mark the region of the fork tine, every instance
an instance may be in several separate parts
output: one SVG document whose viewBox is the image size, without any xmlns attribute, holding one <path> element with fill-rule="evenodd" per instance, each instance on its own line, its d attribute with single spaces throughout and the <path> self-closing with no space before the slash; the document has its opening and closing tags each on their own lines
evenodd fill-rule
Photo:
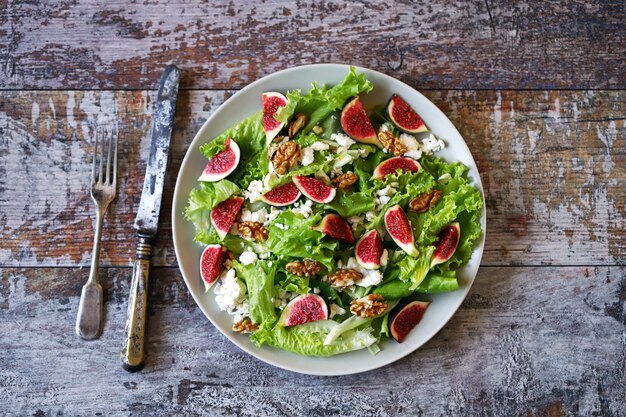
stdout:
<svg viewBox="0 0 626 417">
<path fill-rule="evenodd" d="M 92 173 L 91 177 L 92 183 L 96 182 L 96 158 L 98 150 L 98 138 L 97 133 L 95 137 L 95 142 L 93 152 L 92 169 Z"/>
<path fill-rule="evenodd" d="M 104 139 L 102 133 L 102 128 L 98 127 L 96 131 L 96 136 L 100 136 L 101 144 L 100 148 L 101 148 L 100 157 L 98 181 L 100 183 L 104 182 L 103 181 L 103 170 L 104 150 L 105 146 L 104 145 Z"/>
<path fill-rule="evenodd" d="M 113 170 L 113 174 L 112 183 L 115 187 L 116 184 L 117 172 L 117 166 L 118 136 L 119 138 L 117 125 L 116 123 L 114 130 L 114 153 Z"/>
<path fill-rule="evenodd" d="M 108 150 L 107 154 L 106 171 L 106 177 L 105 181 L 108 185 L 112 183 L 111 178 L 111 162 L 112 143 L 113 139 L 111 135 L 107 135 L 108 137 Z"/>
</svg>

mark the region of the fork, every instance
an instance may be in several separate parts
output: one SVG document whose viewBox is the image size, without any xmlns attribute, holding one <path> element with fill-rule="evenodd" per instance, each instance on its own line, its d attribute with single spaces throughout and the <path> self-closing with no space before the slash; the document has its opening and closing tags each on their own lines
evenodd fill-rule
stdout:
<svg viewBox="0 0 626 417">
<path fill-rule="evenodd" d="M 81 296 L 76 324 L 76 334 L 84 339 L 91 340 L 99 337 L 102 330 L 103 291 L 98 281 L 99 269 L 99 252 L 103 218 L 109 205 L 116 195 L 117 147 L 117 129 L 110 135 L 106 135 L 103 126 L 96 127 L 91 177 L 91 196 L 96 206 L 96 223 L 91 265 L 88 281 L 82 288 Z M 108 150 L 105 156 L 105 136 L 109 136 L 108 141 Z"/>
</svg>

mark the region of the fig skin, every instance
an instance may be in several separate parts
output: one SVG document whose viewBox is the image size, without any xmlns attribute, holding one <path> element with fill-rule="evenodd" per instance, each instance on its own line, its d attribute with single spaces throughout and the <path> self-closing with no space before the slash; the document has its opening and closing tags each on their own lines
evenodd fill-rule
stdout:
<svg viewBox="0 0 626 417">
<path fill-rule="evenodd" d="M 336 194 L 336 189 L 313 177 L 299 176 L 293 176 L 293 182 L 297 187 L 306 197 L 315 202 L 323 204 L 330 203 L 334 198 Z"/>
<path fill-rule="evenodd" d="M 279 122 L 275 120 L 274 115 L 277 109 L 280 107 L 286 106 L 288 102 L 287 98 L 282 94 L 277 92 L 267 92 L 262 94 L 263 108 L 263 127 L 266 137 L 266 143 L 269 145 L 272 141 L 282 129 L 285 123 Z"/>
<path fill-rule="evenodd" d="M 357 243 L 355 249 L 355 256 L 358 264 L 366 269 L 378 269 L 381 265 L 381 259 L 384 249 L 382 239 L 376 229 L 373 229 L 362 236 Z M 372 246 L 370 249 L 372 253 L 367 253 L 367 257 L 362 255 L 362 250 L 367 248 L 363 247 L 373 239 Z M 366 261 L 366 259 L 371 257 L 375 259 L 375 260 Z"/>
<path fill-rule="evenodd" d="M 312 228 L 334 239 L 337 239 L 352 244 L 355 240 L 353 233 L 349 225 L 342 217 L 335 213 L 331 213 L 324 216 L 319 224 Z"/>
<path fill-rule="evenodd" d="M 237 167 L 240 161 L 240 149 L 237 143 L 232 138 L 228 138 L 225 143 L 226 148 L 222 151 L 210 158 L 201 175 L 198 179 L 198 181 L 211 182 L 215 182 L 225 178 L 233 172 Z M 225 164 L 227 167 L 223 168 Z M 217 169 L 221 169 L 218 172 Z"/>
<path fill-rule="evenodd" d="M 205 286 L 205 290 L 208 291 L 212 285 L 216 282 L 223 269 L 223 265 L 226 259 L 227 254 L 226 250 L 227 249 L 220 245 L 215 244 L 209 245 L 204 249 L 200 258 L 200 271 L 201 277 Z"/>
<path fill-rule="evenodd" d="M 403 209 L 398 205 L 388 208 L 384 216 L 384 223 L 387 231 L 397 245 L 411 257 L 416 257 L 419 255 L 419 251 L 415 246 L 413 233 L 411 225 Z"/>
<path fill-rule="evenodd" d="M 406 133 L 415 134 L 428 131 L 427 127 L 421 118 L 409 104 L 397 94 L 393 94 L 386 107 L 387 116 L 388 116 L 390 120 L 397 128 Z"/>
<path fill-rule="evenodd" d="M 411 301 L 402 303 L 395 307 L 391 312 L 389 318 L 389 324 L 391 336 L 399 343 L 402 343 L 406 337 L 421 321 L 426 310 L 431 302 L 424 301 Z"/>
<path fill-rule="evenodd" d="M 461 230 L 458 222 L 454 222 L 447 226 L 439 233 L 437 242 L 435 245 L 435 249 L 431 263 L 431 268 L 436 265 L 446 262 L 454 255 L 460 239 Z"/>
<path fill-rule="evenodd" d="M 347 135 L 358 142 L 375 145 L 375 146 L 382 147 L 382 146 L 377 137 L 376 132 L 358 97 L 356 97 L 347 103 L 344 107 L 342 111 L 340 120 L 342 128 Z"/>
<path fill-rule="evenodd" d="M 291 182 L 275 188 L 265 193 L 261 196 L 261 200 L 266 203 L 270 205 L 278 207 L 285 206 L 295 203 L 301 196 L 301 192 L 299 190 L 296 185 Z M 286 195 L 280 195 L 284 193 Z M 290 198 L 286 198 L 290 196 Z"/>
<path fill-rule="evenodd" d="M 279 324 L 285 327 L 293 326 L 315 321 L 328 319 L 328 308 L 323 298 L 318 295 L 309 293 L 301 295 L 290 301 L 284 309 L 278 323 Z M 298 311 L 294 312 L 297 307 L 305 307 L 300 313 L 304 315 L 304 317 L 297 318 Z M 317 311 L 311 311 L 313 302 L 320 309 Z M 302 306 L 299 306 L 299 304 L 306 304 Z M 296 316 L 292 316 L 293 312 Z"/>
<path fill-rule="evenodd" d="M 234 196 L 216 205 L 210 213 L 210 217 L 211 223 L 215 229 L 219 237 L 223 240 L 232 226 L 244 202 L 244 198 L 240 196 Z M 226 220 L 226 227 L 220 228 L 219 222 L 225 220 Z M 221 219 L 216 216 L 222 216 Z"/>
<path fill-rule="evenodd" d="M 381 162 L 374 170 L 372 177 L 372 179 L 384 179 L 388 175 L 395 173 L 399 169 L 405 172 L 416 172 L 420 170 L 421 166 L 418 162 L 411 158 L 398 156 L 399 157 L 393 157 Z"/>
</svg>

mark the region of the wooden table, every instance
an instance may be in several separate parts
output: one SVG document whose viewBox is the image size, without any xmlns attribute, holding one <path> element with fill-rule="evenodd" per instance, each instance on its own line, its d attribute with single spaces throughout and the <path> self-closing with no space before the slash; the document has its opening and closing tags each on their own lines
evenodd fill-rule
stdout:
<svg viewBox="0 0 626 417">
<path fill-rule="evenodd" d="M 169 415 L 272 416 L 295 415 L 390 416 L 455 415 L 466 416 L 543 415 L 626 416 L 626 14 L 623 1 L 571 2 L 446 1 L 412 3 L 378 1 L 273 2 L 152 0 L 148 1 L 53 0 L 42 2 L 0 0 L 0 415 Z M 202 122 L 233 92 L 264 75 L 292 66 L 320 62 L 346 62 L 382 71 L 415 87 L 440 107 L 458 128 L 474 154 L 485 186 L 488 218 L 486 245 L 481 269 L 466 301 L 445 328 L 417 352 L 387 367 L 359 375 L 340 377 L 310 377 L 276 369 L 243 353 L 216 330 L 195 305 L 180 275 L 172 246 L 170 217 L 173 186 L 184 152 Z M 156 83 L 165 63 L 178 63 L 183 73 L 150 296 L 149 358 L 144 372 L 129 375 L 120 368 L 118 361 L 135 240 L 131 226 L 140 197 Z M 81 341 L 73 334 L 79 294 L 88 272 L 94 215 L 88 191 L 92 144 L 89 123 L 107 124 L 116 120 L 122 133 L 118 196 L 109 211 L 104 228 L 101 272 L 106 301 L 106 324 L 102 338 L 92 342 Z"/>
</svg>

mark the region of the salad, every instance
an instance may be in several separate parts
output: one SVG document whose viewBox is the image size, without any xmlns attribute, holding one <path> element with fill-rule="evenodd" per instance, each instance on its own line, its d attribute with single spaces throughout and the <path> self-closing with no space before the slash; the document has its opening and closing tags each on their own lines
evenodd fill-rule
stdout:
<svg viewBox="0 0 626 417">
<path fill-rule="evenodd" d="M 233 332 L 247 333 L 256 346 L 267 345 L 304 355 L 328 356 L 365 348 L 376 354 L 385 340 L 401 343 L 427 312 L 426 295 L 457 290 L 457 270 L 469 261 L 474 245 L 482 233 L 479 221 L 483 202 L 480 193 L 466 177 L 469 168 L 458 162 L 447 163 L 436 155 L 446 144 L 430 132 L 416 111 L 396 93 L 382 105 L 366 110 L 359 99 L 375 87 L 352 67 L 343 81 L 333 86 L 320 86 L 314 83 L 309 91 L 267 92 L 262 95 L 258 112 L 241 121 L 199 148 L 208 161 L 189 197 L 184 216 L 195 225 L 195 240 L 204 247 L 200 261 L 201 277 L 208 292 L 211 288 L 220 311 L 233 316 Z"/>
</svg>

